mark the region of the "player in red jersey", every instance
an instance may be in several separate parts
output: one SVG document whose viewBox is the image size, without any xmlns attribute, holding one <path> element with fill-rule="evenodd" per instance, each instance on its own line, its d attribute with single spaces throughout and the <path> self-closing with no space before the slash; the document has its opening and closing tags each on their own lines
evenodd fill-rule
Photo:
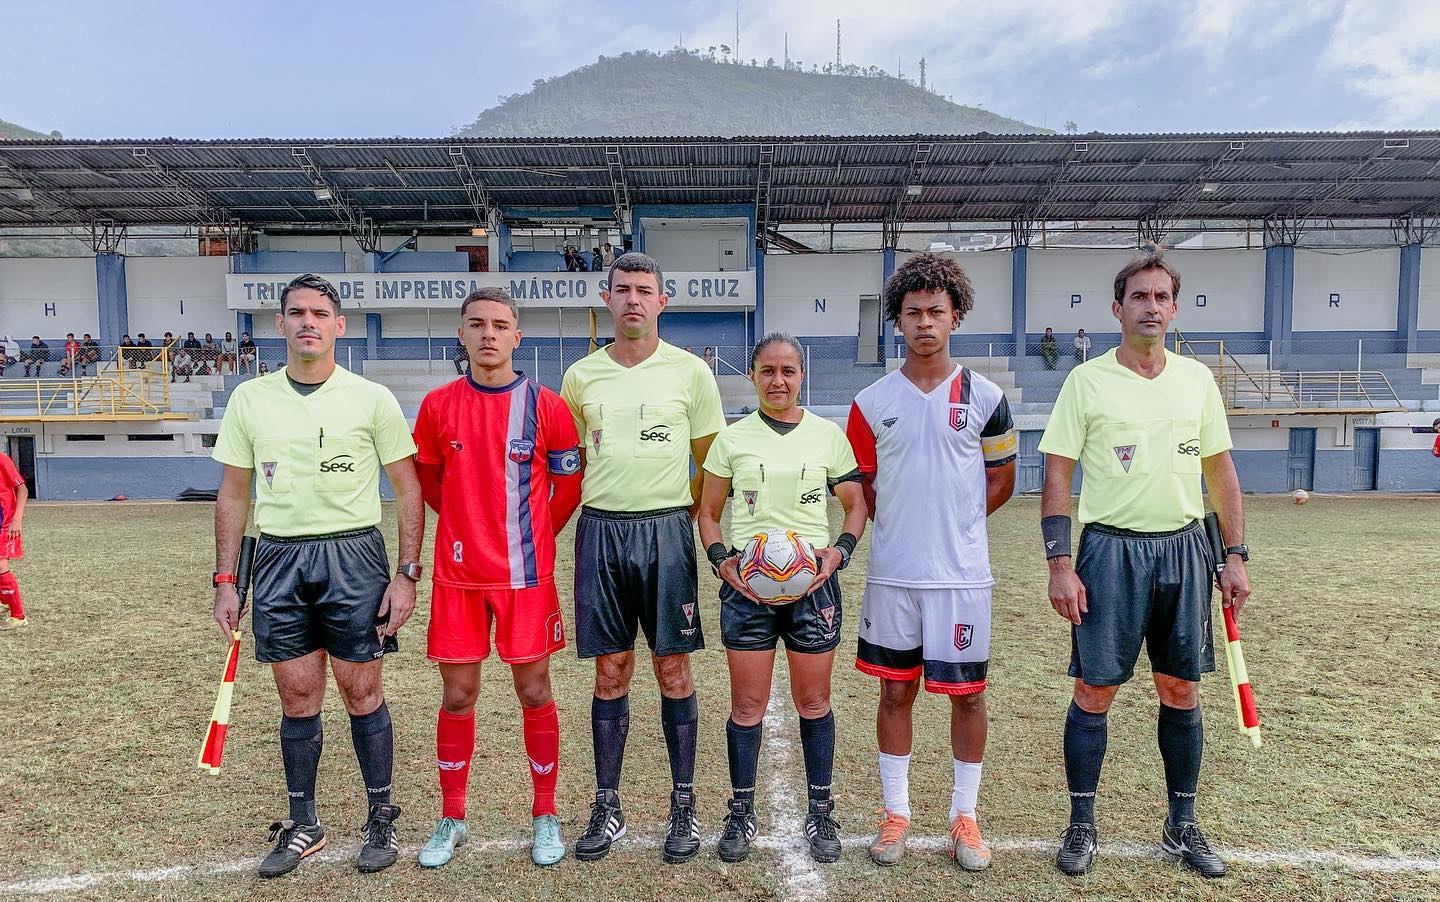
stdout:
<svg viewBox="0 0 1440 902">
<path fill-rule="evenodd" d="M 443 800 L 442 818 L 418 859 L 423 867 L 440 867 L 468 837 L 465 821 L 466 785 L 475 738 L 473 709 L 479 693 L 481 662 L 489 655 L 491 623 L 500 659 L 510 665 L 523 716 L 524 739 L 534 791 L 532 859 L 539 865 L 555 864 L 565 853 L 554 801 L 560 729 L 548 669 L 549 656 L 566 645 L 554 578 L 555 538 L 579 505 L 581 461 L 573 417 L 560 396 L 513 369 L 512 356 L 521 339 L 515 303 L 503 289 L 483 288 L 472 292 L 462 303 L 459 336 L 471 363 L 470 374 L 432 391 L 424 398 L 416 424 L 417 466 L 426 503 L 438 514 L 428 657 L 438 664 L 445 689 L 437 726 L 437 761 Z"/>
<path fill-rule="evenodd" d="M 9 456 L 0 451 L 0 631 L 8 631 L 24 626 L 26 621 L 18 584 L 10 565 L 11 560 L 23 557 L 21 531 L 24 508 L 29 495 L 26 483 Z"/>
</svg>

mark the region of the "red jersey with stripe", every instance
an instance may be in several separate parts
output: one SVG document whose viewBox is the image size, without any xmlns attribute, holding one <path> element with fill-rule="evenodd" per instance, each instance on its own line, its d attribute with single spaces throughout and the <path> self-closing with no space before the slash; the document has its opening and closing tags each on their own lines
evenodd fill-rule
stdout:
<svg viewBox="0 0 1440 902">
<path fill-rule="evenodd" d="M 26 482 L 11 458 L 0 451 L 0 527 L 8 524 L 16 505 L 15 500 L 14 489 Z"/>
<path fill-rule="evenodd" d="M 433 575 L 434 583 L 464 589 L 523 589 L 553 582 L 555 545 L 550 508 L 553 478 L 577 478 L 581 466 L 574 418 L 559 395 L 522 375 L 504 388 L 487 388 L 465 376 L 430 392 L 423 400 L 415 428 L 418 464 L 440 468 L 439 507 Z"/>
</svg>

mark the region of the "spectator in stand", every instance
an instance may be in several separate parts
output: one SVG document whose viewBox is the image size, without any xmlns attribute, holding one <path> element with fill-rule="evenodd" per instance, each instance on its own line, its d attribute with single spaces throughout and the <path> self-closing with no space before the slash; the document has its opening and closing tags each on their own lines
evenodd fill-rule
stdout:
<svg viewBox="0 0 1440 902">
<path fill-rule="evenodd" d="M 576 247 L 572 245 L 567 245 L 565 251 L 566 270 L 573 272 L 585 271 L 585 263 L 583 258 Z"/>
<path fill-rule="evenodd" d="M 212 333 L 206 333 L 205 340 L 197 360 L 197 373 L 203 375 L 211 375 L 217 371 L 220 348 Z"/>
<path fill-rule="evenodd" d="M 26 353 L 21 355 L 20 361 L 25 366 L 25 376 L 30 377 L 32 364 L 35 371 L 35 377 L 43 375 L 43 365 L 50 360 L 51 354 L 49 345 L 36 335 L 32 337 L 32 342 Z"/>
<path fill-rule="evenodd" d="M 182 345 L 186 350 L 192 352 L 192 357 L 198 356 L 197 352 L 201 351 L 202 345 L 193 331 L 187 333 L 187 336 L 183 342 Z"/>
<path fill-rule="evenodd" d="M 195 360 L 187 349 L 182 346 L 174 354 L 171 361 L 170 374 L 170 382 L 175 383 L 178 376 L 183 376 L 186 383 L 190 383 L 192 375 L 195 371 Z"/>
<path fill-rule="evenodd" d="M 81 375 L 88 375 L 87 368 L 92 364 L 97 366 L 97 376 L 98 374 L 98 366 L 101 356 L 101 348 L 99 344 L 89 333 L 85 333 L 81 343 L 81 349 L 78 361 L 81 371 Z"/>
<path fill-rule="evenodd" d="M 1085 330 L 1080 327 L 1074 339 L 1074 356 L 1077 361 L 1082 362 L 1088 359 L 1090 347 L 1090 337 L 1086 335 Z"/>
<path fill-rule="evenodd" d="M 155 351 L 155 345 L 146 337 L 145 333 L 139 333 L 135 342 L 135 348 L 149 349 L 142 351 L 136 351 L 137 366 L 147 368 L 148 364 L 158 359 L 157 353 L 163 353 Z"/>
<path fill-rule="evenodd" d="M 137 353 L 133 349 L 134 345 L 134 341 L 130 335 L 127 334 L 122 337 L 120 345 L 120 356 L 126 365 L 133 368 L 139 365 L 137 362 Z"/>
<path fill-rule="evenodd" d="M 596 272 L 604 271 L 604 262 L 602 252 L 599 247 L 592 248 L 592 256 L 590 270 Z"/>
<path fill-rule="evenodd" d="M 269 374 L 270 370 L 269 369 L 268 364 L 262 361 L 259 365 L 258 370 L 258 375 L 263 376 Z"/>
<path fill-rule="evenodd" d="M 0 340 L 0 376 L 3 376 L 6 368 L 14 365 L 18 362 L 15 357 L 9 355 L 7 347 L 7 342 L 4 340 Z"/>
<path fill-rule="evenodd" d="M 225 366 L 227 362 L 232 373 L 237 372 L 238 346 L 231 332 L 227 331 L 220 343 L 219 370 L 223 376 Z"/>
<path fill-rule="evenodd" d="M 1058 343 L 1052 328 L 1046 327 L 1040 346 L 1040 353 L 1044 360 L 1046 370 L 1056 370 L 1059 354 Z"/>
<path fill-rule="evenodd" d="M 240 368 L 247 373 L 252 372 L 257 358 L 257 348 L 255 343 L 248 332 L 242 332 L 238 347 Z"/>
<path fill-rule="evenodd" d="M 615 249 L 610 242 L 605 242 L 603 246 L 602 261 L 604 271 L 608 272 L 615 260 L 616 256 Z"/>
<path fill-rule="evenodd" d="M 77 364 L 80 352 L 80 344 L 73 333 L 67 333 L 61 363 L 57 374 L 62 376 L 67 375 L 74 369 Z"/>
<path fill-rule="evenodd" d="M 702 358 L 707 368 L 713 373 L 717 371 L 716 350 L 713 346 L 708 346 L 703 349 Z"/>
</svg>

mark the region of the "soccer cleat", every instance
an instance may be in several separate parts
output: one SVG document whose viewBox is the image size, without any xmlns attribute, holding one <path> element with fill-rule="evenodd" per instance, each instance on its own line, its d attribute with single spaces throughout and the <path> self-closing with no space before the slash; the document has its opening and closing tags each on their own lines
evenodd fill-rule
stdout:
<svg viewBox="0 0 1440 902">
<path fill-rule="evenodd" d="M 397 832 L 394 823 L 401 813 L 400 806 L 386 803 L 371 806 L 368 819 L 363 830 L 364 842 L 357 858 L 357 868 L 362 873 L 374 873 L 391 866 L 397 859 L 399 850 Z"/>
<path fill-rule="evenodd" d="M 747 857 L 757 832 L 757 821 L 753 808 L 753 802 L 733 799 L 729 801 L 722 833 L 717 845 L 717 854 L 721 860 L 732 863 L 743 861 Z"/>
<path fill-rule="evenodd" d="M 988 868 L 991 862 L 991 851 L 981 834 L 976 821 L 973 817 L 959 813 L 950 824 L 949 833 L 949 849 L 951 857 L 963 869 L 969 871 L 982 871 Z"/>
<path fill-rule="evenodd" d="M 576 842 L 575 853 L 577 860 L 586 861 L 600 860 L 608 853 L 614 841 L 626 834 L 626 824 L 618 792 L 610 789 L 602 789 L 597 791 L 591 810 L 588 826 Z"/>
<path fill-rule="evenodd" d="M 565 851 L 560 824 L 557 817 L 550 813 L 533 818 L 532 862 L 540 866 L 549 866 L 557 863 L 564 857 Z"/>
<path fill-rule="evenodd" d="M 448 863 L 453 857 L 456 849 L 468 840 L 468 828 L 464 820 L 447 817 L 442 817 L 437 824 L 431 836 L 418 855 L 418 863 L 424 868 L 438 868 Z"/>
<path fill-rule="evenodd" d="M 832 799 L 819 800 L 810 799 L 805 824 L 805 833 L 812 858 L 817 862 L 828 863 L 839 860 L 841 853 L 841 844 L 838 832 L 838 825 L 832 815 L 834 804 Z"/>
<path fill-rule="evenodd" d="M 259 867 L 257 875 L 261 878 L 278 877 L 295 870 L 303 859 L 322 849 L 326 843 L 326 835 L 321 825 L 297 825 L 293 820 L 285 819 L 271 824 L 268 841 L 276 842 L 274 849 L 264 858 Z"/>
<path fill-rule="evenodd" d="M 16 618 L 6 615 L 4 619 L 0 621 L 0 631 L 9 631 L 18 629 L 24 627 L 27 623 L 26 619 L 22 618 Z"/>
<path fill-rule="evenodd" d="M 700 845 L 700 833 L 694 807 L 694 797 L 691 791 L 676 790 L 672 792 L 668 829 L 662 852 L 663 860 L 668 863 L 681 863 L 691 860 L 698 852 Z"/>
<path fill-rule="evenodd" d="M 1161 847 L 1167 853 L 1180 857 L 1183 863 L 1207 878 L 1219 878 L 1226 876 L 1226 866 L 1218 854 L 1211 847 L 1198 825 L 1194 823 L 1185 823 L 1175 827 L 1167 820 L 1162 828 Z"/>
<path fill-rule="evenodd" d="M 869 851 L 871 859 L 877 864 L 889 866 L 898 863 L 904 855 L 906 839 L 910 825 L 910 819 L 905 816 L 882 810 L 884 816 L 878 834 L 870 846 Z"/>
<path fill-rule="evenodd" d="M 1098 851 L 1098 831 L 1095 825 L 1090 823 L 1071 823 L 1062 834 L 1060 847 L 1056 861 L 1058 869 L 1068 876 L 1080 876 L 1088 872 Z"/>
</svg>

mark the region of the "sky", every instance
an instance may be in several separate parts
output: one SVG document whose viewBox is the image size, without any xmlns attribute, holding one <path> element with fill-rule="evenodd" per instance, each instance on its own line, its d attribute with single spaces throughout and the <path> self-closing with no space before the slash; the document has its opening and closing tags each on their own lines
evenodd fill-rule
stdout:
<svg viewBox="0 0 1440 902">
<path fill-rule="evenodd" d="M 357 0 L 117 3 L 112 0 L 7 0 L 0 15 L 0 119 L 74 138 L 427 137 L 449 135 L 506 95 L 528 91 L 533 83 L 626 50 L 734 45 L 736 8 L 733 2 L 471 2 Z M 835 19 L 840 19 L 843 62 L 915 75 L 924 56 L 930 82 L 951 100 L 1058 130 L 1073 121 L 1081 132 L 1175 132 L 1440 128 L 1440 2 L 1433 0 L 1218 0 L 1155 3 L 1136 0 L 1011 0 L 1007 2 L 875 0 L 741 0 L 739 46 L 742 59 L 782 59 L 786 34 L 792 59 L 822 64 L 835 58 Z"/>
</svg>

